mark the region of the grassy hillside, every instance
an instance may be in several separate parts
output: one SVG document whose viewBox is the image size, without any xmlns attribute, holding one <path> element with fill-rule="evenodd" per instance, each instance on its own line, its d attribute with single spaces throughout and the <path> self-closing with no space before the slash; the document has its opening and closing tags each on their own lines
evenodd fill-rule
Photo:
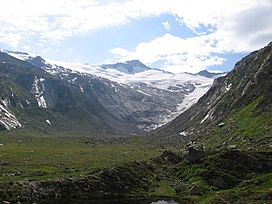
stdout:
<svg viewBox="0 0 272 204">
<path fill-rule="evenodd" d="M 171 122 L 160 128 L 150 133 L 151 140 L 163 144 L 163 142 L 174 145 L 179 148 L 183 148 L 188 144 L 193 144 L 202 145 L 208 148 L 217 149 L 219 148 L 224 149 L 234 145 L 238 148 L 245 149 L 251 148 L 258 149 L 264 147 L 272 146 L 272 52 L 272 42 L 269 45 L 261 49 L 250 54 L 237 63 L 232 71 L 228 74 L 215 80 L 213 85 L 209 91 L 194 105 Z"/>
</svg>

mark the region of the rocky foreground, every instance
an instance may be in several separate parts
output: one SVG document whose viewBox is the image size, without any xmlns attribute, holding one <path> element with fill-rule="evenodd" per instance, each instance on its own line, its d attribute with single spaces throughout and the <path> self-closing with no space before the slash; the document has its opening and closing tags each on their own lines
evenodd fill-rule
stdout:
<svg viewBox="0 0 272 204">
<path fill-rule="evenodd" d="M 15 182 L 3 183 L 0 184 L 0 201 L 8 203 L 25 202 L 41 202 L 71 199 L 79 200 L 110 199 L 143 199 L 143 201 L 149 198 L 172 198 L 183 203 L 269 203 L 272 199 L 272 191 L 271 187 L 272 175 L 272 151 L 252 152 L 248 152 L 237 150 L 227 150 L 218 152 L 208 153 L 191 147 L 188 154 L 184 156 L 178 154 L 167 150 L 160 156 L 145 162 L 132 161 L 121 166 L 113 167 L 90 173 L 89 175 L 81 178 L 64 178 L 56 180 Z"/>
</svg>

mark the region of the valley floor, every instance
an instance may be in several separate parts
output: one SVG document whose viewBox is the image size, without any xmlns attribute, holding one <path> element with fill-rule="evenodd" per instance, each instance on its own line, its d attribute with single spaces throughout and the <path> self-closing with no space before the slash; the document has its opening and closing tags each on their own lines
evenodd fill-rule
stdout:
<svg viewBox="0 0 272 204">
<path fill-rule="evenodd" d="M 19 132 L 2 132 L 0 136 L 0 201 L 17 202 L 37 202 L 50 203 L 61 202 L 67 199 L 71 201 L 90 200 L 98 199 L 103 200 L 120 199 L 124 202 L 149 203 L 153 200 L 162 199 L 169 200 L 173 199 L 181 203 L 271 203 L 272 197 L 272 150 L 268 148 L 257 152 L 251 151 L 229 150 L 218 152 L 211 152 L 196 161 L 190 161 L 185 155 L 180 155 L 178 150 L 168 150 L 171 147 L 153 146 L 141 137 L 126 137 L 100 138 L 59 136 L 37 135 Z"/>
</svg>

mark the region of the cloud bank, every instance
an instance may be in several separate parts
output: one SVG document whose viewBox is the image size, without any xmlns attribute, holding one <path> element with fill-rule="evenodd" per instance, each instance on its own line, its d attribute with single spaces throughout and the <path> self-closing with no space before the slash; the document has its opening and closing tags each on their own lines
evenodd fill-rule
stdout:
<svg viewBox="0 0 272 204">
<path fill-rule="evenodd" d="M 159 61 L 163 63 L 163 68 L 176 72 L 186 71 L 195 72 L 213 65 L 221 65 L 225 59 L 219 55 L 229 52 L 248 52 L 261 47 L 271 41 L 272 31 L 272 0 L 226 0 L 222 1 L 214 0 L 124 0 L 120 1 L 108 0 L 103 1 L 93 0 L 49 0 L 45 1 L 29 0 L 11 0 L 7 1 L 1 0 L 0 15 L 0 42 L 6 44 L 15 49 L 19 47 L 27 47 L 28 42 L 34 39 L 40 47 L 48 43 L 55 44 L 64 41 L 73 36 L 86 35 L 94 31 L 114 26 L 118 26 L 128 24 L 132 21 L 139 19 L 159 16 L 163 14 L 168 14 L 173 15 L 180 24 L 186 26 L 195 33 L 195 36 L 183 38 L 169 34 L 163 36 L 159 36 L 151 41 L 139 43 L 135 49 L 131 50 L 121 47 L 110 50 L 119 60 L 135 59 L 139 59 L 145 63 L 152 64 Z M 170 30 L 170 24 L 166 20 L 163 24 L 166 30 Z"/>
</svg>

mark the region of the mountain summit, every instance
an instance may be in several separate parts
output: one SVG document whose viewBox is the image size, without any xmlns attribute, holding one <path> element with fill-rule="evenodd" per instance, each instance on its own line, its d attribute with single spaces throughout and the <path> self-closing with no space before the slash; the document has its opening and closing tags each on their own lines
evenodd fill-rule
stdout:
<svg viewBox="0 0 272 204">
<path fill-rule="evenodd" d="M 144 64 L 138 60 L 130 60 L 132 61 L 127 61 L 123 63 L 120 62 L 115 64 L 108 64 L 102 65 L 102 68 L 109 69 L 114 69 L 127 74 L 133 74 L 141 72 L 152 69 L 148 67 Z"/>
</svg>

